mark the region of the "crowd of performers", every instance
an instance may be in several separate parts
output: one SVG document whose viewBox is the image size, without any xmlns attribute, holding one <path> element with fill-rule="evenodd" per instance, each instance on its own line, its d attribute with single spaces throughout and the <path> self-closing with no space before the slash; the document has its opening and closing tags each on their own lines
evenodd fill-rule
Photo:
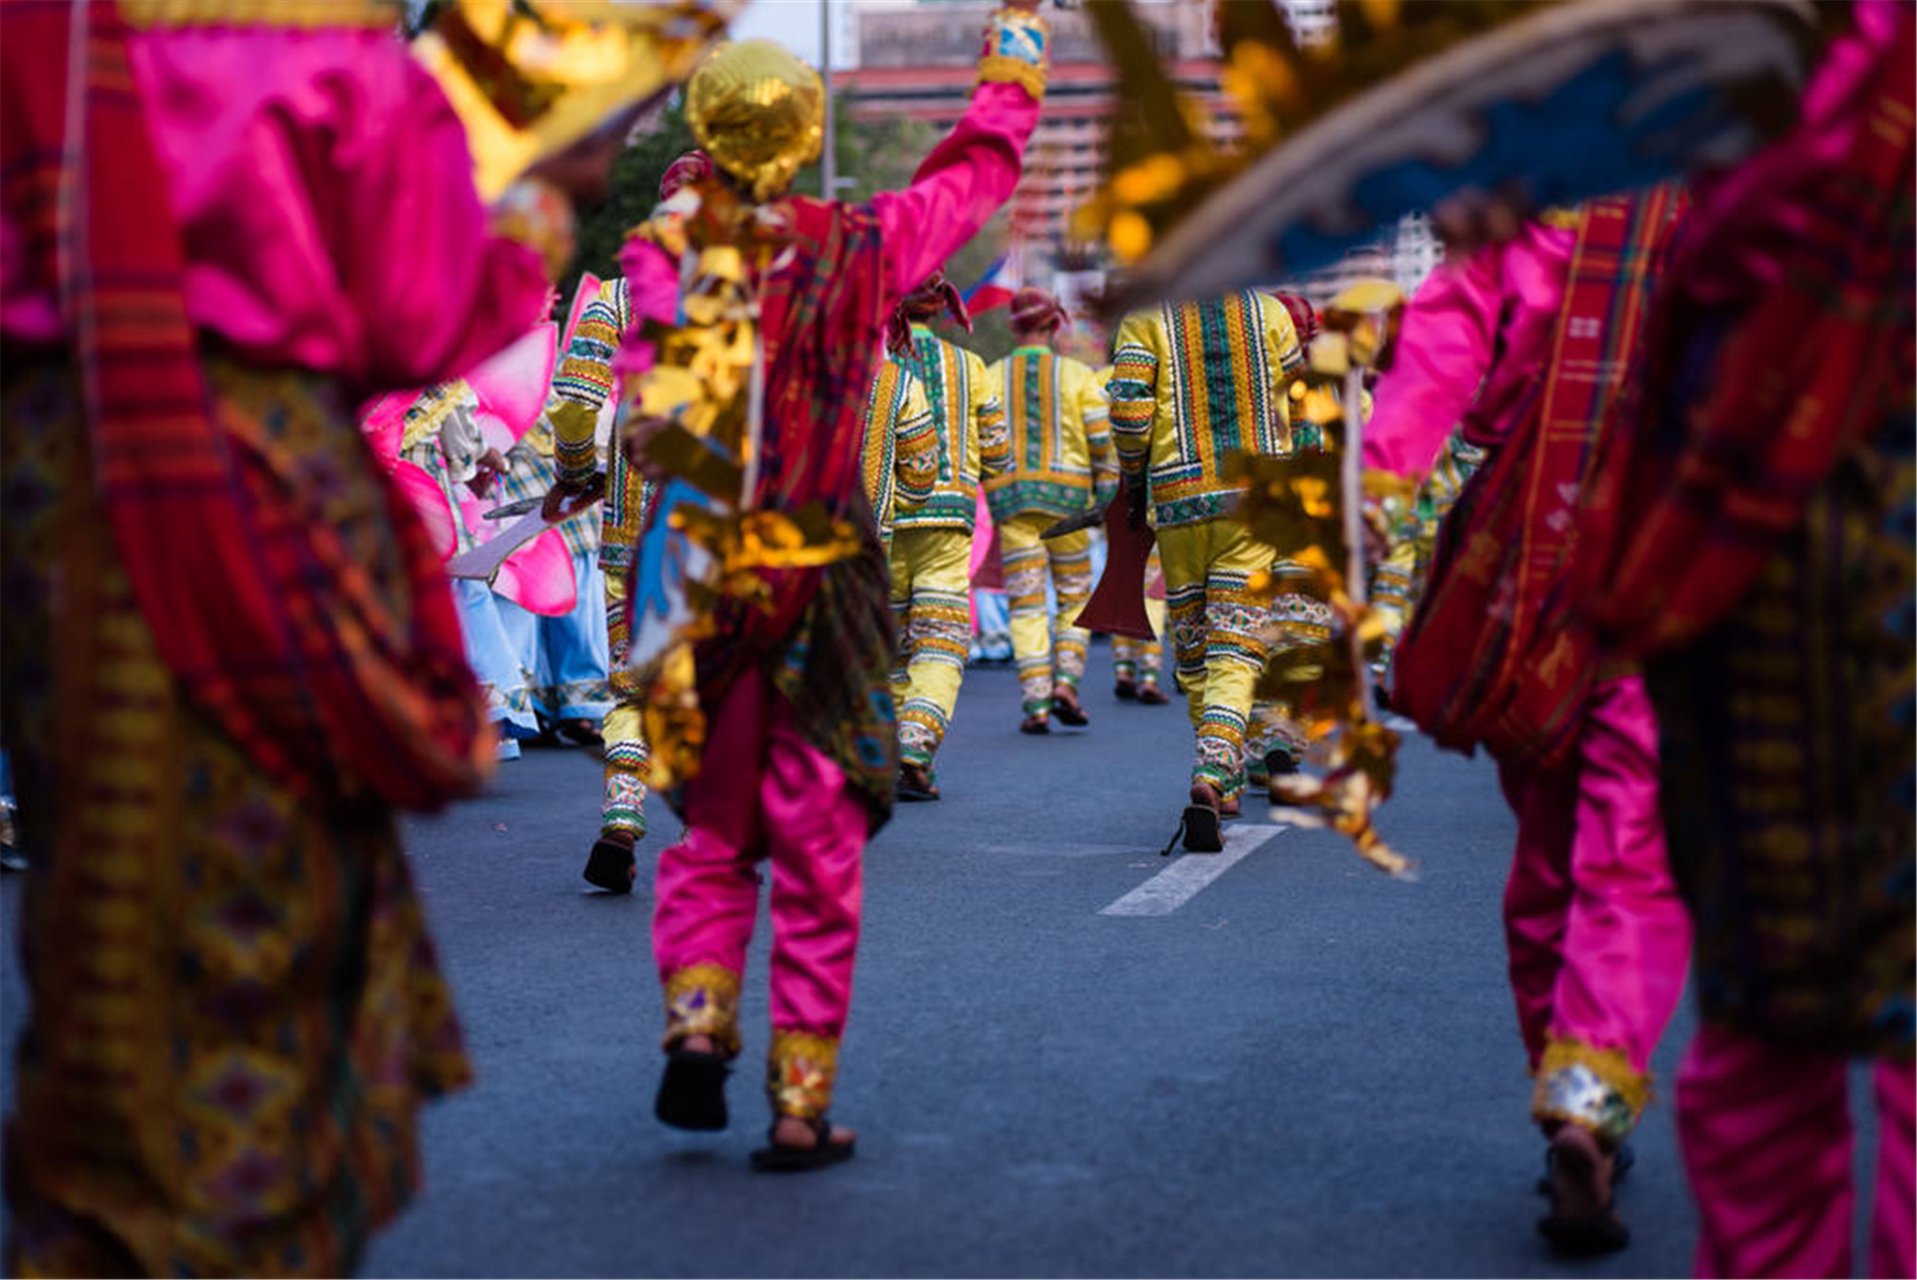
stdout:
<svg viewBox="0 0 1917 1280">
<path fill-rule="evenodd" d="M 1318 325 L 1308 305 L 1256 290 L 1127 315 L 1097 371 L 1055 349 L 1072 319 L 1039 289 L 1014 298 L 1015 349 L 993 365 L 930 327 L 964 311 L 939 269 L 1010 197 L 1043 100 L 1046 35 L 1027 1 L 995 14 L 969 109 L 904 188 L 854 206 L 788 189 L 819 143 L 814 72 L 767 41 L 719 46 L 687 85 L 700 147 L 667 171 L 657 212 L 573 317 L 531 424 L 498 448 L 477 366 L 550 317 L 556 271 L 475 194 L 462 124 L 377 11 L 187 6 L 156 22 L 90 6 L 84 59 L 69 59 L 66 5 L 3 5 L 5 734 L 31 867 L 21 930 L 32 999 L 8 1130 L 9 1266 L 16 1274 L 344 1272 L 417 1180 L 416 1108 L 471 1075 L 394 818 L 473 792 L 513 741 L 544 731 L 604 745 L 604 790 L 586 878 L 629 892 L 647 805 L 646 691 L 627 664 L 633 572 L 662 476 L 648 447 L 670 423 L 615 406 L 655 357 L 644 333 L 680 312 L 687 210 L 724 195 L 783 246 L 755 265 L 764 419 L 751 505 L 852 520 L 857 553 L 764 574 L 763 602 L 720 609 L 695 644 L 701 766 L 667 794 L 685 829 L 657 858 L 652 936 L 664 1009 L 658 1118 L 686 1129 L 722 1129 L 763 863 L 772 901 L 765 1170 L 810 1170 L 853 1155 L 855 1135 L 828 1120 L 860 929 L 862 851 L 899 800 L 929 801 L 973 639 L 974 545 L 982 507 L 996 532 L 1025 733 L 1083 725 L 1091 535 L 1053 527 L 1109 508 L 1156 543 L 1139 583 L 1194 729 L 1184 843 L 1202 852 L 1267 781 L 1310 765 L 1309 715 L 1258 695 L 1268 657 L 1323 642 L 1331 612 L 1235 514 L 1234 454 L 1292 457 L 1328 446 L 1288 393 Z M 1848 1275 L 1853 1265 L 1848 1058 L 1870 1058 L 1880 1120 L 1870 1273 L 1912 1275 L 1912 25 L 1907 6 L 1863 2 L 1830 45 L 1789 134 L 1731 172 L 1549 212 L 1463 205 L 1444 211 L 1456 250 L 1408 304 L 1397 354 L 1362 406 L 1366 463 L 1424 484 L 1375 564 L 1375 590 L 1396 612 L 1387 696 L 1445 746 L 1489 749 L 1519 828 L 1504 910 L 1513 994 L 1547 1155 L 1544 1233 L 1566 1253 L 1614 1250 L 1629 1239 L 1612 1194 L 1652 1087 L 1648 1064 L 1693 967 L 1704 1021 L 1674 1088 L 1680 1140 L 1701 1217 L 1700 1275 Z M 487 504 L 520 500 L 552 526 L 497 574 L 447 587 L 442 562 L 483 542 Z M 1171 681 L 1155 642 L 1114 643 L 1117 695 L 1162 704 Z"/>
</svg>

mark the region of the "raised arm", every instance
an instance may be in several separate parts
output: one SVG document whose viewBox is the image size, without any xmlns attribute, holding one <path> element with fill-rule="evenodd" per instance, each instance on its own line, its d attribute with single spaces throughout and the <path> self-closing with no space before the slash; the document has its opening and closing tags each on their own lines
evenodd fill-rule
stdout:
<svg viewBox="0 0 1917 1280">
<path fill-rule="evenodd" d="M 979 81 L 965 115 L 922 163 L 907 189 L 877 194 L 870 203 L 880 223 L 885 260 L 883 313 L 982 228 L 1011 195 L 1020 175 L 1023 153 L 1037 122 L 1048 59 L 1049 34 L 1033 12 L 1035 0 L 993 13 L 986 34 L 986 52 L 980 63 Z"/>
</svg>

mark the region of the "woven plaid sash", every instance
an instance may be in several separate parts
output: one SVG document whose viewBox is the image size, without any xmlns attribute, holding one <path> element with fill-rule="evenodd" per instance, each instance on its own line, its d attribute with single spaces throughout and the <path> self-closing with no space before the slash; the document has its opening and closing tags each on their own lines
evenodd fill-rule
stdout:
<svg viewBox="0 0 1917 1280">
<path fill-rule="evenodd" d="M 87 5 L 0 3 L 6 108 L 0 167 L 37 253 L 58 249 L 58 276 L 87 399 L 93 473 L 115 544 L 164 662 L 188 693 L 259 765 L 298 793 L 322 799 L 376 795 L 407 806 L 433 807 L 477 784 L 489 749 L 483 707 L 465 664 L 455 610 L 431 544 L 402 496 L 381 479 L 385 515 L 397 539 L 405 589 L 395 602 L 317 514 L 316 477 L 274 443 L 260 422 L 210 401 L 183 291 L 184 253 L 129 62 L 126 29 L 114 4 L 96 0 Z M 78 14 L 85 18 L 78 138 L 67 137 L 69 43 Z M 15 192 L 49 194 L 21 174 L 56 169 L 62 202 L 17 206 Z M 53 221 L 58 207 L 71 211 L 66 226 Z M 357 431 L 343 414 L 338 429 Z"/>
<path fill-rule="evenodd" d="M 1667 242 L 1683 197 L 1668 184 L 1640 194 L 1595 200 L 1584 208 L 1544 390 L 1508 439 L 1468 486 L 1440 533 L 1429 589 L 1396 655 L 1394 701 L 1442 744 L 1466 751 L 1483 742 L 1503 758 L 1553 760 L 1570 745 L 1596 665 L 1595 646 L 1588 631 L 1540 624 L 1567 594 L 1580 517 L 1580 496 L 1610 400 L 1620 383 L 1642 327 L 1655 261 Z"/>
<path fill-rule="evenodd" d="M 1736 604 L 1788 534 L 1800 527 L 1811 499 L 1847 452 L 1889 418 L 1908 426 L 1917 359 L 1913 352 L 1913 134 L 1917 20 L 1909 7 L 1898 6 L 1896 35 L 1882 44 L 1841 103 L 1743 166 L 1707 214 L 1694 219 L 1679 240 L 1644 346 L 1644 366 L 1618 404 L 1592 484 L 1591 509 L 1597 521 L 1578 571 L 1609 641 L 1637 654 L 1692 641 Z"/>
</svg>

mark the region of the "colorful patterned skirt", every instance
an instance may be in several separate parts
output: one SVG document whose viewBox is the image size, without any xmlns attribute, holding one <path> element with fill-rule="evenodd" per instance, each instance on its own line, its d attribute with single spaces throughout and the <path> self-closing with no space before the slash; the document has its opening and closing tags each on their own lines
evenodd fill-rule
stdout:
<svg viewBox="0 0 1917 1280">
<path fill-rule="evenodd" d="M 1652 658 L 1646 669 L 1661 731 L 1662 805 L 1672 866 L 1696 925 L 1696 987 L 1705 1019 L 1747 1035 L 1828 1053 L 1911 1056 L 1917 1017 L 1917 863 L 1913 859 L 1913 673 L 1912 428 L 1907 405 L 1872 440 L 1854 449 L 1812 501 L 1805 519 L 1726 620 L 1686 649 Z"/>
<path fill-rule="evenodd" d="M 465 1083 L 470 1066 L 389 810 L 376 805 L 322 810 L 273 781 L 182 696 L 158 652 L 93 496 L 78 388 L 65 364 L 10 355 L 0 391 L 0 589 L 4 740 L 18 775 L 23 840 L 31 856 L 20 933 L 32 1005 L 18 1053 L 16 1107 L 7 1124 L 8 1268 L 12 1274 L 347 1274 L 371 1231 L 399 1211 L 419 1181 L 415 1113 L 423 1100 Z M 316 482 L 351 487 L 381 483 L 343 395 L 321 378 L 212 362 L 208 390 L 230 412 L 259 413 L 265 431 L 314 460 Z M 392 565 L 390 527 L 373 517 L 339 529 L 359 565 Z"/>
</svg>

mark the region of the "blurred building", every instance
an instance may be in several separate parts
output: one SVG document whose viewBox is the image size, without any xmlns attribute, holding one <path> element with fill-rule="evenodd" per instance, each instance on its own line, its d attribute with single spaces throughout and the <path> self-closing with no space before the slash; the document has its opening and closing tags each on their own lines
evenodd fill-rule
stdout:
<svg viewBox="0 0 1917 1280">
<path fill-rule="evenodd" d="M 994 4 L 986 0 L 947 0 L 902 6 L 853 2 L 851 17 L 857 66 L 834 72 L 835 89 L 848 97 L 855 118 L 914 117 L 944 129 L 962 116 L 973 83 L 982 27 Z M 1044 10 L 1053 31 L 1053 59 L 1044 108 L 1010 212 L 1016 233 L 1041 246 L 1064 243 L 1071 210 L 1093 192 L 1103 178 L 1110 119 L 1117 108 L 1114 73 L 1083 9 Z M 1140 5 L 1139 10 L 1180 89 L 1203 105 L 1209 134 L 1216 142 L 1229 143 L 1240 133 L 1235 112 L 1221 90 L 1209 2 Z"/>
<path fill-rule="evenodd" d="M 1053 60 L 1043 112 L 1010 208 L 1013 235 L 1031 247 L 1024 264 L 1035 281 L 1049 279 L 1055 266 L 1083 279 L 1086 263 L 1067 253 L 1070 213 L 1104 181 L 1111 119 L 1119 108 L 1114 72 L 1084 10 L 1044 8 L 1053 32 Z M 850 0 L 849 15 L 854 67 L 833 70 L 834 89 L 845 96 L 854 118 L 914 117 L 944 130 L 962 116 L 973 84 L 980 34 L 993 0 Z M 1135 6 L 1179 90 L 1200 105 L 1209 137 L 1220 146 L 1232 146 L 1243 134 L 1234 105 L 1221 89 L 1219 51 L 1215 36 L 1214 0 L 1177 0 Z M 1322 303 L 1351 281 L 1369 275 L 1393 279 L 1409 293 L 1437 260 L 1437 247 L 1423 218 L 1411 218 L 1376 246 L 1287 285 Z M 1318 42 L 1332 38 L 1336 0 L 1278 0 L 1302 42 Z"/>
</svg>

